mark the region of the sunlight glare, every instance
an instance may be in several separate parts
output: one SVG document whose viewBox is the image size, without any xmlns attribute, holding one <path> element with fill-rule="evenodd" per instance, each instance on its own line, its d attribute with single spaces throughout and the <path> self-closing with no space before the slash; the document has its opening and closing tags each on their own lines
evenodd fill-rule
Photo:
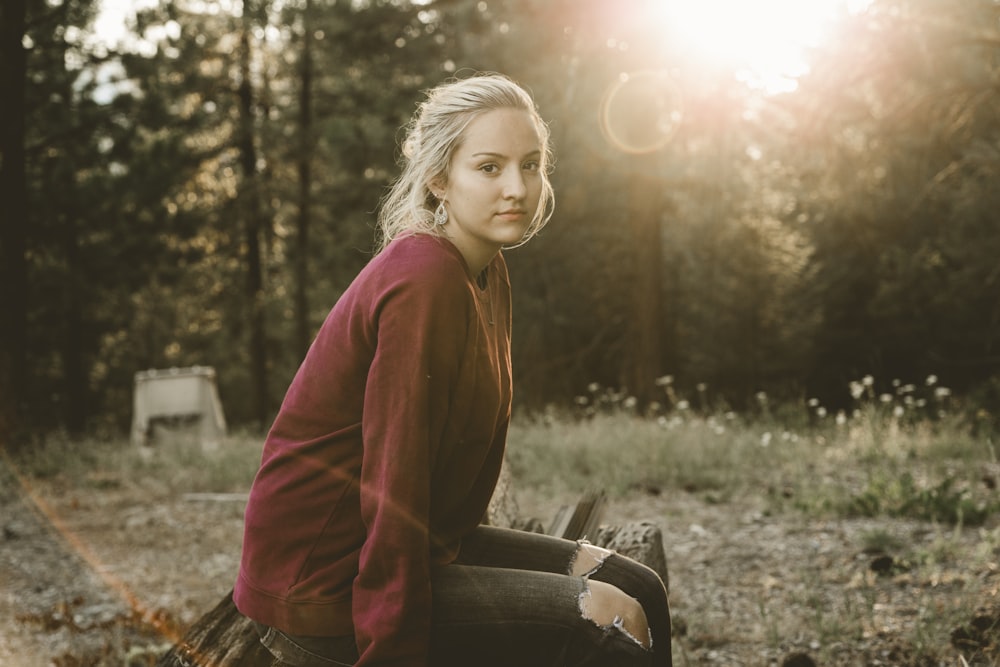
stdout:
<svg viewBox="0 0 1000 667">
<path fill-rule="evenodd" d="M 770 93 L 792 90 L 796 87 L 795 79 L 806 72 L 805 49 L 821 44 L 834 19 L 845 12 L 858 13 L 866 9 L 872 0 L 758 0 L 752 3 L 745 0 L 659 0 L 659 18 L 684 54 L 708 68 L 731 70 L 739 80 Z"/>
</svg>

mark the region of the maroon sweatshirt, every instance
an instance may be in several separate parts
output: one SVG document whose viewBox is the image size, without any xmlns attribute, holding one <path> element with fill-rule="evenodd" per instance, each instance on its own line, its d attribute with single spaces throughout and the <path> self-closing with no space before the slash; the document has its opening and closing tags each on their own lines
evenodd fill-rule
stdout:
<svg viewBox="0 0 1000 667">
<path fill-rule="evenodd" d="M 477 279 L 471 276 L 460 252 L 447 239 L 415 234 L 395 240 L 363 269 L 329 314 L 289 388 L 264 445 L 261 467 L 253 484 L 246 512 L 242 561 L 233 593 L 237 608 L 249 618 L 292 634 L 320 636 L 356 635 L 362 665 L 424 667 L 427 663 L 431 609 L 430 568 L 454 560 L 463 535 L 474 529 L 483 518 L 501 467 L 511 406 L 509 277 L 500 253 Z"/>
</svg>

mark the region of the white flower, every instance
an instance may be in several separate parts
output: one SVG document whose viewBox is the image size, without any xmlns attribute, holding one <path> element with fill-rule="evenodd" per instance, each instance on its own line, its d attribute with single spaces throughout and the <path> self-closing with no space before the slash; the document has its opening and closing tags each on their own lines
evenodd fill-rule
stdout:
<svg viewBox="0 0 1000 667">
<path fill-rule="evenodd" d="M 704 393 L 707 389 L 707 384 L 703 382 L 696 384 L 696 388 L 699 393 Z"/>
<path fill-rule="evenodd" d="M 874 382 L 873 376 L 869 374 L 864 376 L 861 381 L 864 386 L 869 387 L 873 386 Z"/>
<path fill-rule="evenodd" d="M 951 390 L 946 387 L 937 387 L 935 390 L 935 398 L 939 399 L 939 400 L 947 398 L 951 395 Z"/>
<path fill-rule="evenodd" d="M 893 400 L 892 394 L 884 393 L 879 396 L 879 400 L 883 403 L 891 403 Z"/>
<path fill-rule="evenodd" d="M 827 415 L 827 410 L 826 408 L 821 406 L 822 407 L 817 408 L 816 413 L 819 418 L 825 418 Z"/>
<path fill-rule="evenodd" d="M 592 393 L 594 393 L 598 392 L 600 388 L 600 384 L 596 382 L 591 382 L 588 386 L 588 391 Z"/>
<path fill-rule="evenodd" d="M 905 407 L 896 405 L 894 408 L 893 413 L 894 417 L 898 418 L 902 417 L 905 413 Z"/>
<path fill-rule="evenodd" d="M 926 379 L 926 385 L 928 386 L 932 386 L 936 384 L 938 380 L 937 376 L 933 374 L 930 374 Z"/>
<path fill-rule="evenodd" d="M 668 386 L 672 384 L 674 379 L 672 375 L 665 375 L 660 377 L 655 380 L 655 384 L 658 386 Z"/>
<path fill-rule="evenodd" d="M 845 412 L 842 410 L 837 412 L 836 419 L 836 424 L 840 426 L 846 424 L 847 418 Z"/>
<path fill-rule="evenodd" d="M 769 432 L 764 432 L 761 437 L 761 446 L 765 448 L 769 446 L 773 435 Z"/>
<path fill-rule="evenodd" d="M 852 381 L 850 384 L 850 392 L 853 399 L 857 400 L 861 398 L 864 392 L 864 387 L 861 382 L 856 382 Z"/>
<path fill-rule="evenodd" d="M 690 406 L 689 402 L 686 400 L 682 400 L 677 403 L 677 409 L 683 411 L 688 410 Z"/>
<path fill-rule="evenodd" d="M 818 407 L 820 402 L 818 398 L 810 398 L 807 402 L 808 406 L 813 408 Z"/>
</svg>

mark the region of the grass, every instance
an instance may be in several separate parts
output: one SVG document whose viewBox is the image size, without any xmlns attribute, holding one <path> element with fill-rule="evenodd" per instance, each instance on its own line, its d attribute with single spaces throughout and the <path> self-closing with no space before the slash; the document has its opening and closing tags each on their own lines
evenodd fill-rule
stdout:
<svg viewBox="0 0 1000 667">
<path fill-rule="evenodd" d="M 961 525 L 981 525 L 1000 509 L 994 492 L 998 467 L 991 438 L 972 434 L 960 417 L 917 421 L 904 420 L 881 406 L 869 406 L 845 420 L 829 419 L 812 424 L 802 419 L 797 429 L 767 418 L 748 421 L 731 414 L 698 414 L 683 410 L 656 417 L 639 417 L 623 406 L 580 415 L 551 413 L 514 419 L 509 438 L 509 463 L 517 483 L 534 488 L 558 484 L 575 493 L 597 486 L 619 496 L 638 490 L 682 489 L 701 495 L 705 500 L 718 501 L 755 489 L 769 489 L 777 511 L 789 504 L 812 517 L 886 516 Z"/>
<path fill-rule="evenodd" d="M 261 437 L 237 432 L 212 447 L 204 447 L 197 439 L 183 433 L 175 436 L 164 434 L 149 446 L 137 446 L 120 439 L 97 439 L 73 440 L 57 435 L 40 441 L 19 453 L 16 464 L 21 474 L 31 478 L 50 480 L 80 488 L 100 489 L 131 483 L 140 485 L 151 493 L 177 494 L 206 492 L 237 493 L 248 490 L 260 461 Z"/>
</svg>

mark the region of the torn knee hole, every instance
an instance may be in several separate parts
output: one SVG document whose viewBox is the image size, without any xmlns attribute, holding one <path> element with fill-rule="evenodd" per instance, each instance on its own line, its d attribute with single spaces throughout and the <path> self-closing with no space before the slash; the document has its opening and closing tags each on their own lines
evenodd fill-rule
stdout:
<svg viewBox="0 0 1000 667">
<path fill-rule="evenodd" d="M 604 562 L 613 552 L 607 549 L 592 544 L 582 540 L 578 542 L 578 547 L 570 566 L 570 574 L 573 576 L 579 576 L 588 577 L 598 570 L 602 566 Z"/>
<path fill-rule="evenodd" d="M 609 631 L 613 628 L 646 649 L 650 649 L 652 645 L 651 631 L 644 610 L 640 604 L 615 586 L 597 581 L 588 581 L 579 598 L 579 606 L 582 617 Z"/>
</svg>

